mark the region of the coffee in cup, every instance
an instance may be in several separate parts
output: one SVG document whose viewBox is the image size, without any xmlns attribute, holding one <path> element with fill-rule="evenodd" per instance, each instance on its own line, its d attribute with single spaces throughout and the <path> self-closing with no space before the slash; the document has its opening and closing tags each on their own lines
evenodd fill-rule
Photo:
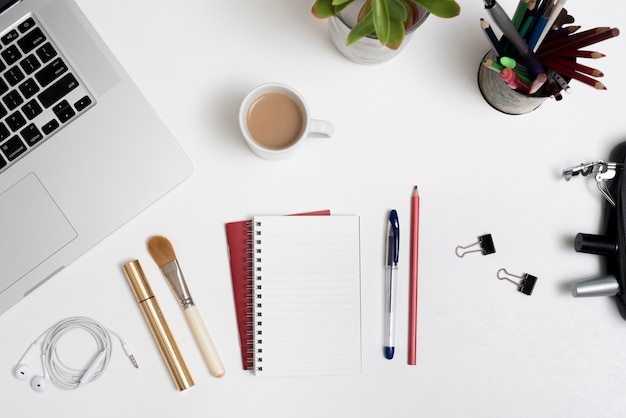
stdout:
<svg viewBox="0 0 626 418">
<path fill-rule="evenodd" d="M 330 122 L 310 118 L 308 107 L 300 94 L 292 88 L 283 84 L 275 83 L 269 83 L 258 87 L 248 94 L 241 105 L 239 119 L 241 129 L 246 141 L 254 153 L 263 158 L 270 159 L 277 159 L 285 157 L 295 150 L 304 138 L 312 136 L 330 137 L 334 129 Z"/>
<path fill-rule="evenodd" d="M 257 98 L 251 105 L 247 112 L 246 123 L 249 133 L 256 142 L 265 147 L 271 149 L 278 150 L 286 148 L 293 144 L 301 135 L 304 124 L 304 119 L 301 111 L 297 103 L 284 93 L 276 92 L 269 92 Z"/>
</svg>

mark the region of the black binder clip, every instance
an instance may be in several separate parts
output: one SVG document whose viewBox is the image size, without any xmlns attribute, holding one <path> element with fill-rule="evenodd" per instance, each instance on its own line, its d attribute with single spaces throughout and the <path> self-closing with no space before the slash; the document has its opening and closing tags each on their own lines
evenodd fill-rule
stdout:
<svg viewBox="0 0 626 418">
<path fill-rule="evenodd" d="M 537 277 L 526 273 L 523 274 L 523 276 L 519 276 L 513 275 L 503 268 L 497 271 L 497 278 L 501 280 L 506 280 L 518 286 L 518 291 L 519 291 L 527 295 L 531 295 L 537 280 Z M 520 279 L 519 281 L 514 280 L 510 277 L 514 277 Z"/>
<path fill-rule="evenodd" d="M 491 234 L 486 234 L 478 237 L 478 241 L 472 244 L 465 246 L 457 246 L 455 250 L 456 255 L 461 258 L 466 254 L 474 252 L 482 252 L 483 255 L 491 254 L 496 252 L 494 242 Z M 476 246 L 480 247 L 477 249 L 471 249 Z"/>
</svg>

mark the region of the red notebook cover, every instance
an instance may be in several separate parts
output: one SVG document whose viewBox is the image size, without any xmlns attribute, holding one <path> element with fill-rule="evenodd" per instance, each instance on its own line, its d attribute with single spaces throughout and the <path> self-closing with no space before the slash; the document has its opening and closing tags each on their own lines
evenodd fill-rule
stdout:
<svg viewBox="0 0 626 418">
<path fill-rule="evenodd" d="M 229 259 L 238 327 L 243 370 L 253 369 L 252 325 L 251 321 L 252 309 L 252 291 L 249 280 L 250 270 L 252 266 L 250 250 L 252 246 L 249 242 L 250 238 L 248 233 L 251 220 L 243 220 L 245 221 L 231 222 L 226 224 L 226 235 L 229 252 Z M 329 210 L 318 211 L 299 214 L 297 215 L 331 215 Z"/>
</svg>

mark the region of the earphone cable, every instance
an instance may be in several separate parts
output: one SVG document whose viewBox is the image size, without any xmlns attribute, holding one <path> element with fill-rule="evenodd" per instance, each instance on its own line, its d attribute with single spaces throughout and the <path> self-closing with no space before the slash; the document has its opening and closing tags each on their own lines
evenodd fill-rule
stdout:
<svg viewBox="0 0 626 418">
<path fill-rule="evenodd" d="M 111 335 L 115 336 L 119 341 L 134 367 L 138 367 L 133 354 L 131 354 L 128 345 L 121 336 L 105 327 L 96 321 L 86 317 L 72 317 L 60 321 L 44 332 L 45 338 L 43 342 L 42 351 L 43 366 L 52 382 L 58 387 L 65 390 L 71 390 L 96 380 L 102 375 L 108 366 L 111 356 L 112 350 Z M 58 345 L 65 335 L 74 329 L 81 329 L 89 333 L 96 343 L 98 352 L 88 367 L 80 369 L 67 366 L 60 358 L 57 351 Z"/>
</svg>

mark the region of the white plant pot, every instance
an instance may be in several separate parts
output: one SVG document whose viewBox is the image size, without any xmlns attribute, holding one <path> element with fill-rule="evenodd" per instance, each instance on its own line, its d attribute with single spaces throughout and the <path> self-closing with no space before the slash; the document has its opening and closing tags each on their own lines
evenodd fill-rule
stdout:
<svg viewBox="0 0 626 418">
<path fill-rule="evenodd" d="M 378 64 L 389 60 L 399 54 L 412 37 L 416 29 L 426 20 L 429 15 L 427 11 L 418 5 L 418 21 L 405 32 L 404 41 L 398 49 L 391 49 L 381 44 L 377 37 L 371 35 L 362 38 L 353 44 L 348 46 L 346 43 L 347 36 L 357 22 L 357 17 L 364 0 L 357 0 L 338 14 L 329 19 L 329 32 L 331 40 L 338 50 L 347 58 L 356 63 L 368 65 Z"/>
</svg>

